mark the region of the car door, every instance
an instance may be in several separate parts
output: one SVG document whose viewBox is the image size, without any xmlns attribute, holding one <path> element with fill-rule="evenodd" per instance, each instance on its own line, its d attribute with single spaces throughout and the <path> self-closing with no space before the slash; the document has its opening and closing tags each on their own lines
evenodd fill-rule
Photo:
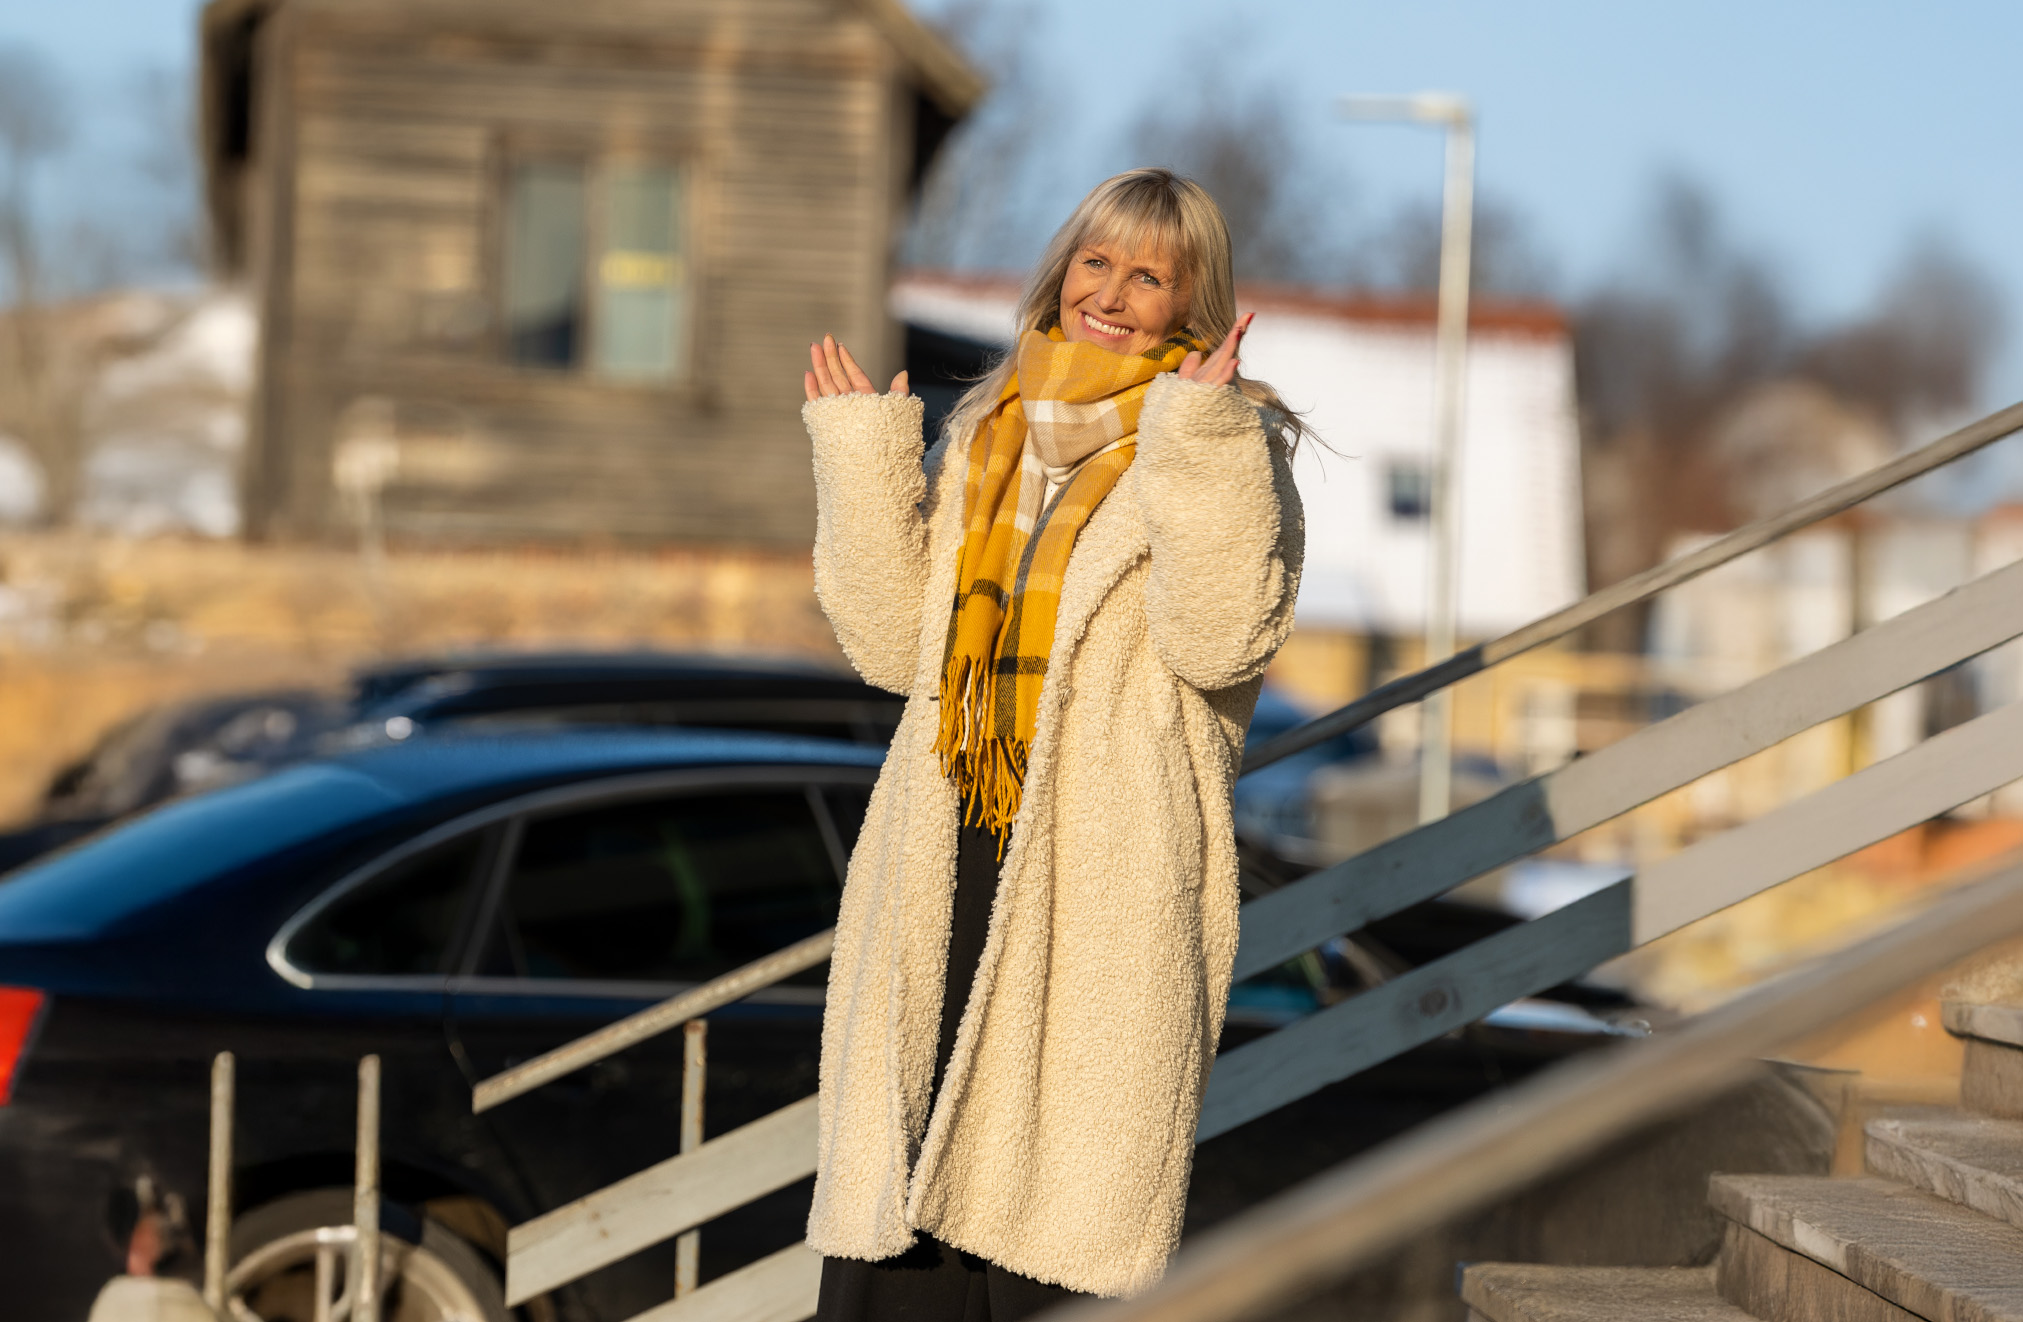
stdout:
<svg viewBox="0 0 2023 1322">
<path fill-rule="evenodd" d="M 451 974 L 463 964 L 484 894 L 505 838 L 505 822 L 494 814 L 478 813 L 418 835 L 342 876 L 291 917 L 268 946 L 268 964 L 302 992 L 295 1012 L 269 1030 L 272 1043 L 242 1067 L 248 1104 L 239 1127 L 238 1157 L 242 1166 L 288 1165 L 320 1141 L 324 1149 L 349 1150 L 355 1096 L 348 1085 L 357 1057 L 370 1051 L 383 1057 L 382 1147 L 385 1187 L 396 1201 L 433 1197 L 448 1189 L 475 1193 L 505 1211 L 532 1201 L 503 1150 L 470 1108 L 469 1083 L 445 1030 Z M 285 1053 L 333 1060 L 284 1096 L 261 1082 L 268 1058 Z M 318 1177 L 324 1183 L 349 1183 L 341 1170 Z"/>
<path fill-rule="evenodd" d="M 846 858 L 860 825 L 873 771 L 855 768 L 736 768 L 666 775 L 568 791 L 531 801 L 508 821 L 466 968 L 451 990 L 451 1038 L 476 1077 L 485 1077 L 834 925 Z M 671 1032 L 505 1103 L 486 1117 L 545 1207 L 561 1206 L 678 1152 L 682 1034 Z M 720 1134 L 814 1092 L 826 966 L 819 966 L 709 1016 L 706 1134 Z M 794 1241 L 806 1215 L 806 1190 L 788 1190 L 712 1226 L 704 1238 L 704 1276 Z M 673 1247 L 665 1245 L 600 1274 L 589 1286 L 598 1315 L 629 1316 L 669 1297 Z"/>
</svg>

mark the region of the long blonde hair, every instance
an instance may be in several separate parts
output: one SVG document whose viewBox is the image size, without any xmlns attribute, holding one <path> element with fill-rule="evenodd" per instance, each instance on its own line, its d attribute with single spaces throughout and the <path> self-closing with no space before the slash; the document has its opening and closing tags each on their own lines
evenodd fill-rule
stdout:
<svg viewBox="0 0 2023 1322">
<path fill-rule="evenodd" d="M 1188 300 L 1186 326 L 1211 349 L 1220 345 L 1234 326 L 1237 314 L 1231 241 L 1225 217 L 1211 195 L 1197 183 L 1158 166 L 1118 173 L 1093 188 L 1056 232 L 1023 285 L 1015 320 L 1017 337 L 1029 330 L 1047 331 L 1058 325 L 1061 290 L 1075 253 L 1092 243 L 1115 242 L 1135 252 L 1157 251 L 1172 258 Z M 1015 372 L 1016 354 L 1010 352 L 961 396 L 949 416 L 948 431 L 956 436 L 974 428 L 995 405 Z M 1312 432 L 1269 384 L 1239 376 L 1233 384 L 1262 410 L 1290 447 Z"/>
</svg>

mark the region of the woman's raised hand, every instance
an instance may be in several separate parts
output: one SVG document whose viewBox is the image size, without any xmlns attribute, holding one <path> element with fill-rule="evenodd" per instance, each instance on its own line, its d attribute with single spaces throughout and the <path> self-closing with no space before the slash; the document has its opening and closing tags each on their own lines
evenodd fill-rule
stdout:
<svg viewBox="0 0 2023 1322">
<path fill-rule="evenodd" d="M 1247 313 L 1241 316 L 1223 343 L 1204 360 L 1200 352 L 1190 352 L 1183 360 L 1177 372 L 1178 377 L 1215 386 L 1228 385 L 1234 378 L 1239 364 L 1238 351 L 1241 341 L 1255 314 Z"/>
<path fill-rule="evenodd" d="M 877 393 L 870 379 L 845 348 L 838 343 L 833 336 L 825 335 L 821 343 L 811 345 L 812 370 L 804 373 L 804 390 L 808 401 L 852 393 L 873 394 Z M 908 394 L 908 374 L 902 370 L 892 379 L 890 394 L 903 395 Z"/>
</svg>

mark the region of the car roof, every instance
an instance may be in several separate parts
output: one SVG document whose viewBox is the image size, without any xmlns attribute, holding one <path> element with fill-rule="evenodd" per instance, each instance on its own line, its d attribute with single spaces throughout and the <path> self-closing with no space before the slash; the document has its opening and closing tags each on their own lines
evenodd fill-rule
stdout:
<svg viewBox="0 0 2023 1322">
<path fill-rule="evenodd" d="M 86 939 L 191 887 L 327 835 L 431 802 L 509 793 L 515 788 L 657 770 L 730 765 L 876 768 L 883 750 L 839 742 L 728 731 L 569 729 L 437 735 L 300 764 L 242 784 L 176 801 L 0 878 L 0 930 L 9 942 L 32 943 Z"/>
<path fill-rule="evenodd" d="M 668 652 L 644 649 L 623 651 L 479 651 L 380 663 L 357 670 L 352 677 L 356 701 L 366 704 L 382 701 L 421 683 L 454 676 L 473 684 L 608 682 L 614 679 L 657 680 L 668 682 L 744 681 L 762 684 L 812 684 L 843 691 L 860 691 L 869 687 L 849 670 L 797 657 Z"/>
</svg>

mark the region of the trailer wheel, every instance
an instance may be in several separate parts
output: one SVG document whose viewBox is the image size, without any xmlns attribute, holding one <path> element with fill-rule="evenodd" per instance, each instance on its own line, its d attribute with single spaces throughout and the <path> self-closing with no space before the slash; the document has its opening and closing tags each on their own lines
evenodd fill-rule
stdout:
<svg viewBox="0 0 2023 1322">
<path fill-rule="evenodd" d="M 355 1236 L 352 1191 L 344 1187 L 294 1193 L 250 1210 L 235 1220 L 231 1236 L 230 1311 L 239 1322 L 323 1322 L 345 1289 Z M 511 1322 L 497 1274 L 474 1247 L 441 1225 L 389 1203 L 382 1210 L 381 1322 Z"/>
</svg>

